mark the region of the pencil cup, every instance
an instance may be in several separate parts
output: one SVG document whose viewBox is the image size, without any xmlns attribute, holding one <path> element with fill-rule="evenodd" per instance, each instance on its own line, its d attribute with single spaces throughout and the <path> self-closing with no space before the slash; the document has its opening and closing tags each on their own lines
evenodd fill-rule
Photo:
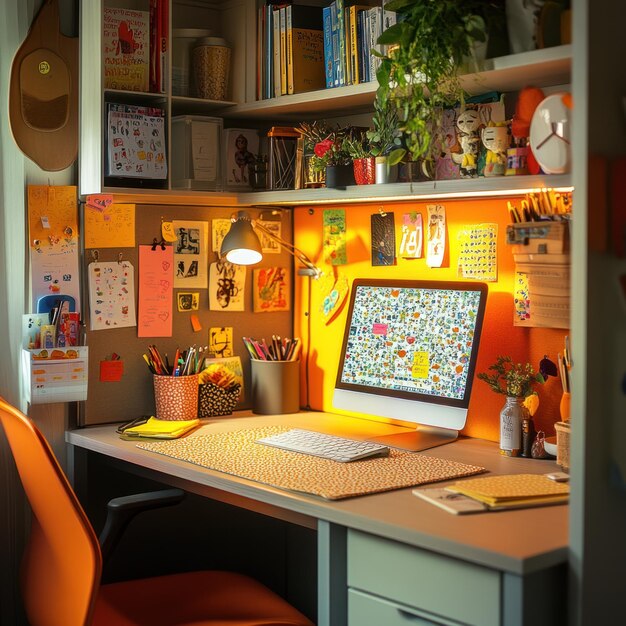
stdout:
<svg viewBox="0 0 626 626">
<path fill-rule="evenodd" d="M 299 386 L 300 366 L 299 361 L 269 361 L 251 360 L 252 402 L 253 412 L 259 414 L 282 414 L 295 413 L 299 411 Z"/>
<path fill-rule="evenodd" d="M 563 392 L 560 402 L 559 406 L 561 419 L 562 422 L 569 422 L 571 413 L 571 397 L 570 392 Z"/>
<path fill-rule="evenodd" d="M 167 376 L 153 375 L 156 411 L 156 418 L 162 420 L 189 420 L 198 418 L 198 374 L 184 376 Z"/>
</svg>

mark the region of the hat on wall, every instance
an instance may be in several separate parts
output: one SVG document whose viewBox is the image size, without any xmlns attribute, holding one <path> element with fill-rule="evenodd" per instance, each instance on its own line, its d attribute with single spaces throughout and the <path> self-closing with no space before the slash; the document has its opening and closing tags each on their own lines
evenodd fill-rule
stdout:
<svg viewBox="0 0 626 626">
<path fill-rule="evenodd" d="M 11 70 L 9 97 L 9 114 L 12 133 L 17 144 L 24 154 L 46 171 L 57 171 L 67 168 L 76 160 L 78 148 L 78 39 L 66 37 L 60 33 L 58 0 L 47 0 L 35 18 L 27 36 L 14 57 Z"/>
</svg>

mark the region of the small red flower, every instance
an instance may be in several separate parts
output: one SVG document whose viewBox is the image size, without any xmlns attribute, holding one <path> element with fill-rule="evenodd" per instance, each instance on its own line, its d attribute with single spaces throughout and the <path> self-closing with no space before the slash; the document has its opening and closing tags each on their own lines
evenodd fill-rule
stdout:
<svg viewBox="0 0 626 626">
<path fill-rule="evenodd" d="M 316 144 L 314 148 L 314 152 L 316 156 L 322 158 L 334 145 L 333 141 L 329 138 L 328 138 Z"/>
</svg>

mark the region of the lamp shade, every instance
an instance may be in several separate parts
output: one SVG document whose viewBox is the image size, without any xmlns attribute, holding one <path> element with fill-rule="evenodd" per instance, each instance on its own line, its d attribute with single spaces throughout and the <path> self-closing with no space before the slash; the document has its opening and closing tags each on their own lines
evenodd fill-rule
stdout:
<svg viewBox="0 0 626 626">
<path fill-rule="evenodd" d="M 262 258 L 262 250 L 260 241 L 253 229 L 249 215 L 243 211 L 239 211 L 237 217 L 237 219 L 233 222 L 229 231 L 223 239 L 221 247 L 221 256 L 225 256 L 229 262 L 239 265 L 251 265 L 259 262 Z"/>
</svg>

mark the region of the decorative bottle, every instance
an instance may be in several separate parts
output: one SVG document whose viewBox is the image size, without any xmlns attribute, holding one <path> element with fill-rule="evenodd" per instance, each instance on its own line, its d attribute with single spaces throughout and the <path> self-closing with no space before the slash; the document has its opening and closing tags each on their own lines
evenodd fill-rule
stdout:
<svg viewBox="0 0 626 626">
<path fill-rule="evenodd" d="M 528 412 L 523 403 L 523 398 L 507 396 L 505 405 L 500 413 L 500 454 L 507 456 L 518 456 L 521 448 L 522 420 L 528 417 Z"/>
</svg>

